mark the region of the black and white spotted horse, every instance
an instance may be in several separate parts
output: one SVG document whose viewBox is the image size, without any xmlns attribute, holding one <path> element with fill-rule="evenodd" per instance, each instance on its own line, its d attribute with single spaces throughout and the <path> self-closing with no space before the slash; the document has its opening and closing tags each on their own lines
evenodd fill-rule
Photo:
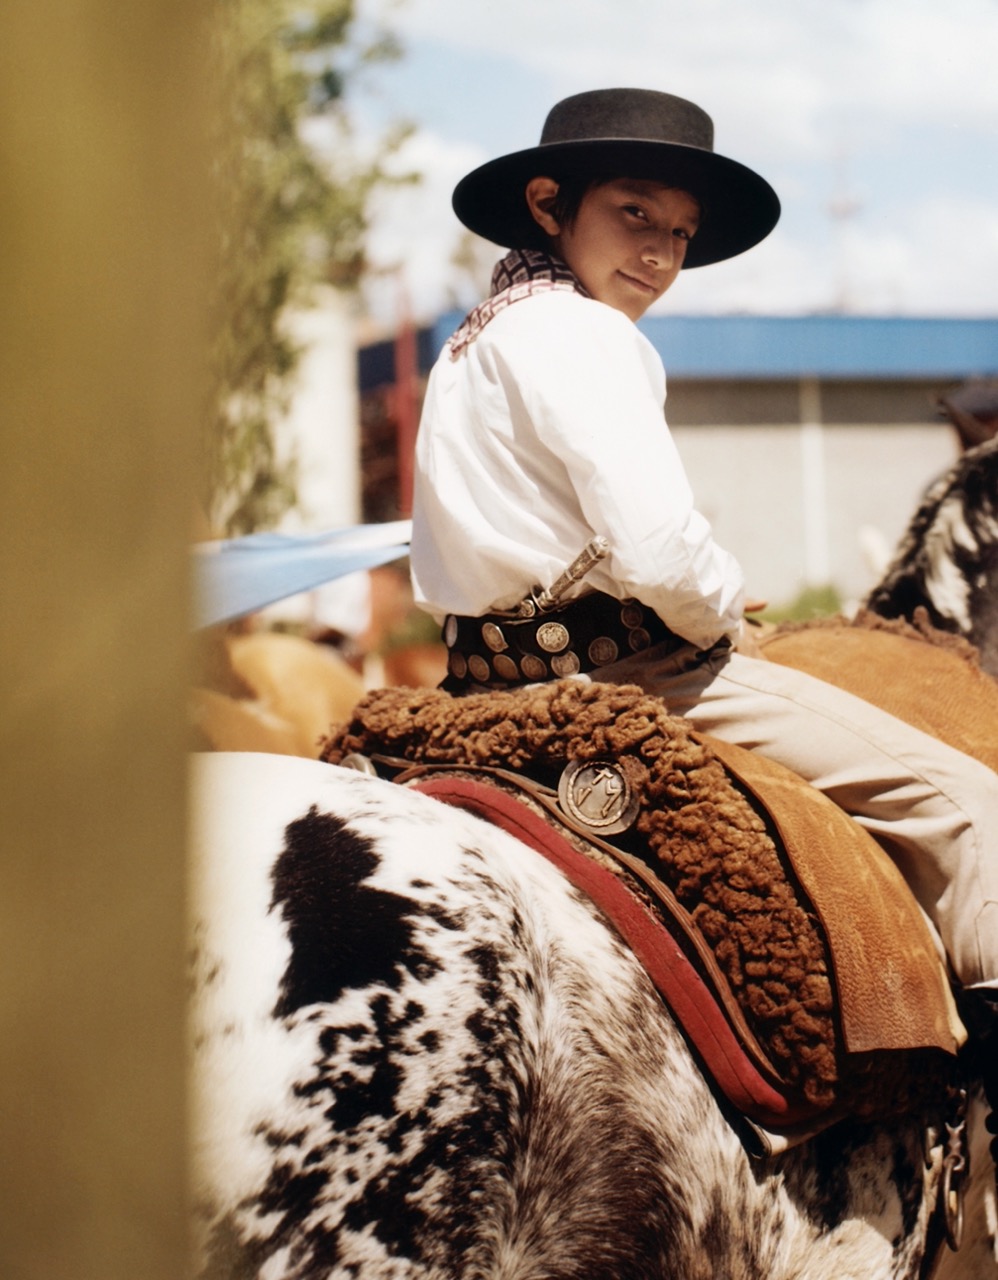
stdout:
<svg viewBox="0 0 998 1280">
<path fill-rule="evenodd" d="M 720 1109 L 661 999 L 618 935 L 556 868 L 512 837 L 467 814 L 387 782 L 315 761 L 251 753 L 199 756 L 193 788 L 194 1126 L 200 1272 L 203 1277 L 319 1280 L 911 1280 L 931 1274 L 926 1240 L 943 1162 L 944 1134 L 919 1117 L 880 1126 L 844 1122 L 776 1157 L 752 1158 Z M 964 1247 L 940 1250 L 937 1280 L 996 1280 L 994 1189 L 974 1106 Z"/>
<path fill-rule="evenodd" d="M 968 450 L 946 474 L 932 485 L 912 519 L 884 575 L 865 601 L 866 607 L 885 618 L 912 618 L 916 608 L 923 605 L 933 626 L 962 635 L 978 648 L 982 668 L 998 678 L 998 437 Z"/>
</svg>

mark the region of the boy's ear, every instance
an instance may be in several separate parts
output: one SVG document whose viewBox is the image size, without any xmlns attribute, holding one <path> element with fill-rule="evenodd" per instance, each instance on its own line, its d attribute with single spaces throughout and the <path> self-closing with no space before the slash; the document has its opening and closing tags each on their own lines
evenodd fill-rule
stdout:
<svg viewBox="0 0 998 1280">
<path fill-rule="evenodd" d="M 534 219 L 545 233 L 552 237 L 560 234 L 560 225 L 550 212 L 558 192 L 559 184 L 551 178 L 542 176 L 533 178 L 528 182 L 525 193 L 528 206 Z"/>
</svg>

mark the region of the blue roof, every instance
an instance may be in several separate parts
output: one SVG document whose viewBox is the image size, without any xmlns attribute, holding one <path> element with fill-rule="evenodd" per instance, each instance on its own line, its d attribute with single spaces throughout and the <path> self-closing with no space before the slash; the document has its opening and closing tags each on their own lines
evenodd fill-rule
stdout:
<svg viewBox="0 0 998 1280">
<path fill-rule="evenodd" d="M 998 375 L 998 318 L 918 318 L 836 315 L 795 316 L 674 316 L 646 318 L 638 325 L 656 347 L 671 378 L 770 379 L 807 377 L 843 379 L 901 379 L 952 380 Z M 463 317 L 459 312 L 448 312 L 421 334 L 420 365 L 430 364 Z"/>
<path fill-rule="evenodd" d="M 762 378 L 805 377 L 864 379 L 945 379 L 992 375 L 998 371 L 998 319 L 945 319 L 822 315 L 794 317 L 744 316 L 689 316 L 646 318 L 639 326 L 655 345 L 671 377 Z"/>
</svg>

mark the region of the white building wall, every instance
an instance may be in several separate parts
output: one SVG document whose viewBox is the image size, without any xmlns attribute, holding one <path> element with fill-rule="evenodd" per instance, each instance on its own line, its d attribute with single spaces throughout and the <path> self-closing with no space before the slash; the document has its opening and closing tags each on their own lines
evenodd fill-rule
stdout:
<svg viewBox="0 0 998 1280">
<path fill-rule="evenodd" d="M 304 349 L 299 367 L 298 384 L 287 421 L 282 425 L 281 438 L 283 450 L 294 450 L 298 458 L 298 504 L 281 525 L 285 531 L 320 531 L 360 522 L 359 423 L 359 397 L 357 387 L 355 330 L 351 298 L 327 285 L 315 291 L 316 306 L 293 316 L 290 331 Z"/>
<path fill-rule="evenodd" d="M 858 599 L 877 582 L 877 573 L 863 547 L 878 541 L 893 549 L 917 506 L 926 485 L 956 460 L 956 445 L 951 435 L 936 424 L 823 425 L 816 436 L 814 422 L 803 425 L 677 426 L 672 429 L 700 510 L 711 521 L 717 541 L 735 554 L 745 570 L 749 595 L 778 606 L 790 603 L 806 585 L 815 585 L 814 528 L 826 528 L 829 580 L 846 603 Z M 814 480 L 815 448 L 822 450 L 823 472 L 820 485 Z M 819 501 L 824 490 L 824 514 L 808 511 L 807 502 Z"/>
<path fill-rule="evenodd" d="M 360 418 L 354 310 L 350 296 L 328 286 L 315 289 L 315 306 L 291 317 L 291 333 L 303 347 L 294 399 L 280 434 L 280 453 L 297 457 L 298 503 L 281 521 L 280 530 L 286 533 L 320 532 L 356 524 L 361 521 Z M 369 576 L 365 572 L 346 576 L 309 592 L 286 598 L 261 613 L 268 623 L 285 622 L 301 624 L 310 629 L 333 628 L 351 636 L 361 633 L 369 623 L 371 608 Z"/>
</svg>

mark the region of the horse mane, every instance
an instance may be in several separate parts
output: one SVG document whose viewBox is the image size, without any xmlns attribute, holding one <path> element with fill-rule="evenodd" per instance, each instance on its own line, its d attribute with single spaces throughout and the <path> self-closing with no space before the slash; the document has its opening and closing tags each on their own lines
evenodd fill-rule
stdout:
<svg viewBox="0 0 998 1280">
<path fill-rule="evenodd" d="M 926 492 L 879 584 L 867 594 L 863 606 L 884 617 L 913 617 L 916 608 L 923 605 L 933 626 L 966 635 L 982 649 L 982 665 L 994 674 L 996 657 L 990 635 L 994 623 L 993 596 L 998 556 L 998 436 L 965 452 Z"/>
</svg>

